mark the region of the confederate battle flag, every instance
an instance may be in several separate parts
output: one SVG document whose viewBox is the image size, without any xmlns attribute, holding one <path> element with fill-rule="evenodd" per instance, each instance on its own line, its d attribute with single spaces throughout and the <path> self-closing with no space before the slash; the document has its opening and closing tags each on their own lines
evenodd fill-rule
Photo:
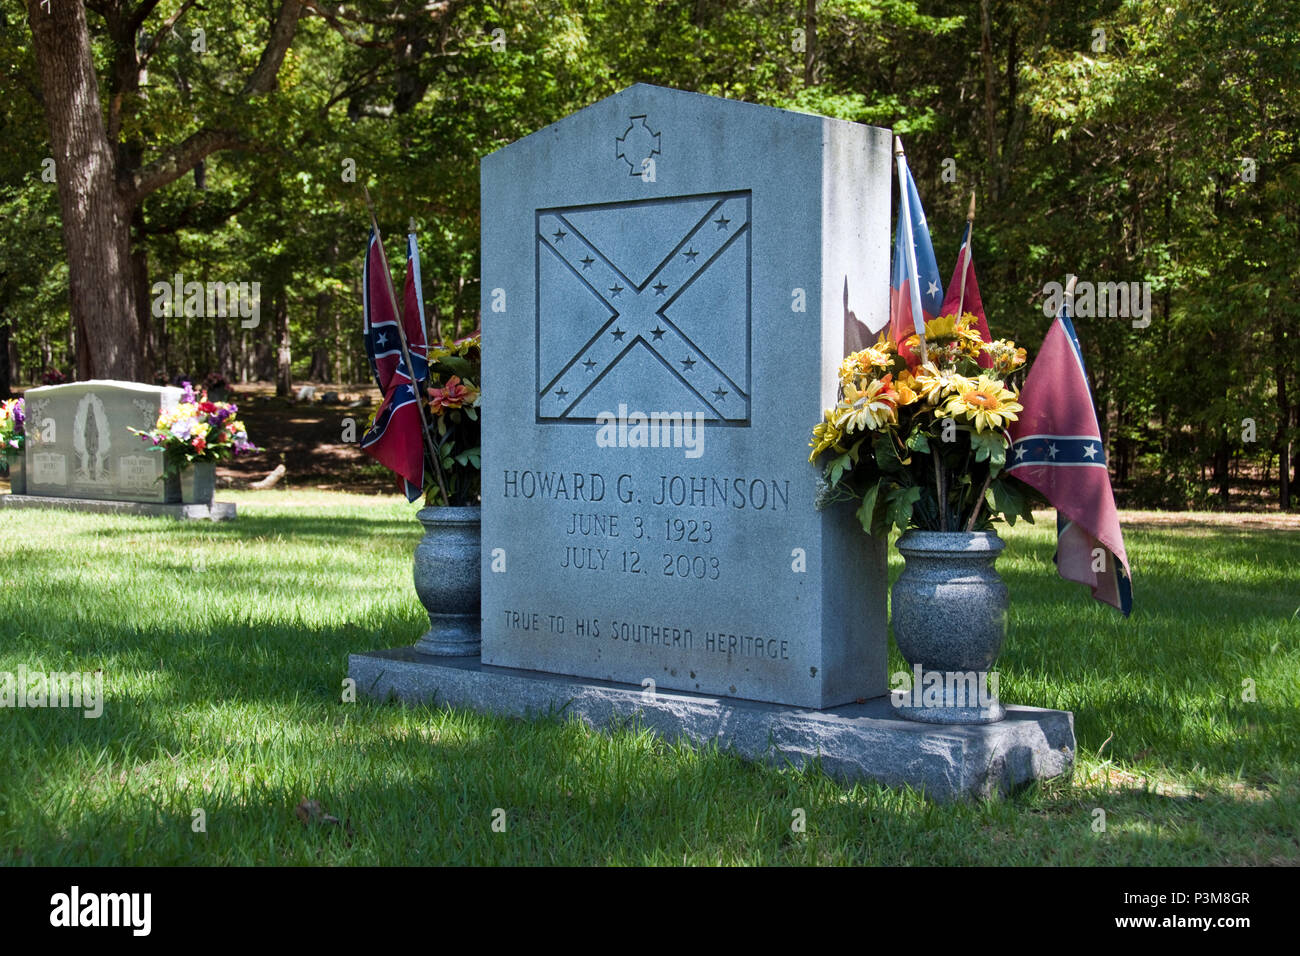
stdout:
<svg viewBox="0 0 1300 956">
<path fill-rule="evenodd" d="M 414 501 L 423 493 L 424 447 L 420 414 L 416 403 L 428 374 L 423 302 L 420 290 L 419 258 L 414 235 L 408 236 L 408 265 L 405 291 L 406 313 L 402 318 L 415 375 L 414 382 L 403 359 L 396 304 L 393 299 L 389 268 L 379 236 L 372 229 L 363 271 L 363 320 L 367 356 L 384 398 L 373 424 L 361 440 L 361 449 L 403 479 L 404 491 L 409 501 Z"/>
<path fill-rule="evenodd" d="M 1055 559 L 1060 576 L 1090 586 L 1094 597 L 1129 614 L 1132 604 L 1130 572 L 1105 459 L 1105 451 L 1087 380 L 1081 349 L 1065 306 L 1051 327 L 1030 369 L 1020 399 L 1024 410 L 1010 427 L 1012 458 L 1006 472 L 1039 490 L 1058 511 L 1058 547 Z"/>
</svg>

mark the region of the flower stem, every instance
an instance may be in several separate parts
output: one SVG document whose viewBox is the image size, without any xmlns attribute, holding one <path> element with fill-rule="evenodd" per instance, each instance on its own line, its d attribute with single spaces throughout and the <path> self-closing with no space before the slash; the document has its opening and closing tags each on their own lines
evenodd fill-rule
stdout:
<svg viewBox="0 0 1300 956">
<path fill-rule="evenodd" d="M 947 507 L 945 490 L 939 454 L 936 448 L 932 450 L 936 482 L 936 490 L 939 509 L 940 531 L 947 531 Z"/>
<path fill-rule="evenodd" d="M 980 491 L 965 530 L 972 533 L 981 508 L 984 502 L 984 498 L 991 480 L 992 472 L 991 467 L 987 473 Z"/>
</svg>

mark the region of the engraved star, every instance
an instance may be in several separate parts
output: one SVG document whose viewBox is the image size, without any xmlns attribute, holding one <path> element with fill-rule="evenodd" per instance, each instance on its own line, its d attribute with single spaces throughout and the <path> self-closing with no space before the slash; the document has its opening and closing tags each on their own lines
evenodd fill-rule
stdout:
<svg viewBox="0 0 1300 956">
<path fill-rule="evenodd" d="M 728 225 L 731 220 L 723 217 L 720 212 L 719 218 L 713 221 L 718 225 L 718 230 L 726 230 Z"/>
<path fill-rule="evenodd" d="M 692 248 L 682 254 L 690 261 L 693 262 L 695 258 L 700 254 Z"/>
<path fill-rule="evenodd" d="M 1097 454 L 1098 450 L 1094 445 L 1090 444 L 1084 448 L 1084 455 L 1090 460 L 1094 459 Z"/>
<path fill-rule="evenodd" d="M 720 386 L 711 393 L 720 401 L 724 401 L 728 391 Z"/>
<path fill-rule="evenodd" d="M 610 333 L 616 340 L 621 342 L 626 332 L 620 328 L 617 328 Z"/>
<path fill-rule="evenodd" d="M 1058 449 L 1056 445 L 1049 443 L 1048 448 L 1048 454 L 1050 458 L 1055 459 L 1058 453 Z"/>
<path fill-rule="evenodd" d="M 681 361 L 684 371 L 690 371 L 696 363 L 694 359 L 688 356 L 687 358 Z"/>
<path fill-rule="evenodd" d="M 558 400 L 562 401 L 568 395 L 568 391 L 561 387 L 555 391 Z"/>
<path fill-rule="evenodd" d="M 623 287 L 616 284 L 615 286 L 610 288 L 610 290 L 612 297 L 616 297 L 623 291 Z"/>
<path fill-rule="evenodd" d="M 595 367 L 599 364 L 590 358 L 582 363 L 586 368 L 589 373 Z"/>
<path fill-rule="evenodd" d="M 666 332 L 666 330 L 664 330 L 657 325 L 655 329 L 650 332 L 654 337 L 654 341 L 660 341 Z"/>
<path fill-rule="evenodd" d="M 580 260 L 582 262 L 584 270 L 590 268 L 591 264 L 596 260 L 588 254 L 587 256 Z"/>
<path fill-rule="evenodd" d="M 661 281 L 653 287 L 655 289 L 656 295 L 663 295 L 668 286 Z"/>
<path fill-rule="evenodd" d="M 563 240 L 563 238 L 568 234 L 562 230 L 557 228 L 557 231 L 553 235 L 557 243 Z"/>
</svg>

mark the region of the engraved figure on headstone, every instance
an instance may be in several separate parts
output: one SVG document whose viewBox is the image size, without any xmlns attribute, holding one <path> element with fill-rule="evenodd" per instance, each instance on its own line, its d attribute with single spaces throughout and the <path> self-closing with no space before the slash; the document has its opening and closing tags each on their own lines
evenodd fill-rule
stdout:
<svg viewBox="0 0 1300 956">
<path fill-rule="evenodd" d="M 91 482 L 106 482 L 110 479 L 106 463 L 110 444 L 108 420 L 102 401 L 92 393 L 85 396 L 78 405 L 73 427 L 73 448 L 78 459 L 77 476 L 79 480 Z"/>
<path fill-rule="evenodd" d="M 158 415 L 158 410 L 156 404 L 142 399 L 135 399 L 132 404 L 140 413 L 141 428 L 146 430 L 151 428 L 155 425 Z"/>
</svg>

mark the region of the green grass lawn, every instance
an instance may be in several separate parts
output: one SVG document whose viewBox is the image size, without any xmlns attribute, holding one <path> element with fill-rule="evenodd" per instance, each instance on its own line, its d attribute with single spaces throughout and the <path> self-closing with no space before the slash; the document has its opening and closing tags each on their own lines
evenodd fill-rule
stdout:
<svg viewBox="0 0 1300 956">
<path fill-rule="evenodd" d="M 0 671 L 103 671 L 107 705 L 100 720 L 70 710 L 0 709 L 0 864 L 348 864 L 495 863 L 644 864 L 1300 864 L 1300 532 L 1197 522 L 1171 526 L 1133 519 L 1126 530 L 1135 569 L 1136 611 L 1128 621 L 1054 574 L 1052 521 L 1014 528 L 998 566 L 1013 594 L 1008 639 L 999 664 L 1003 700 L 1073 710 L 1080 747 L 1076 775 L 1001 801 L 947 807 L 876 785 L 843 786 L 817 772 L 764 768 L 713 750 L 674 745 L 643 733 L 598 734 L 575 723 L 490 718 L 467 712 L 340 701 L 348 652 L 412 643 L 428 624 L 410 585 L 411 554 L 419 535 L 413 507 L 394 501 L 322 492 L 222 492 L 241 508 L 238 521 L 219 525 L 41 511 L 0 511 Z M 298 819 L 304 800 L 343 822 Z M 791 831 L 797 809 L 806 814 L 806 833 Z M 496 809 L 505 810 L 505 832 L 492 830 Z M 194 832 L 195 810 L 203 811 L 207 832 Z M 1242 700 L 1246 680 L 1253 681 L 1255 702 Z"/>
</svg>

